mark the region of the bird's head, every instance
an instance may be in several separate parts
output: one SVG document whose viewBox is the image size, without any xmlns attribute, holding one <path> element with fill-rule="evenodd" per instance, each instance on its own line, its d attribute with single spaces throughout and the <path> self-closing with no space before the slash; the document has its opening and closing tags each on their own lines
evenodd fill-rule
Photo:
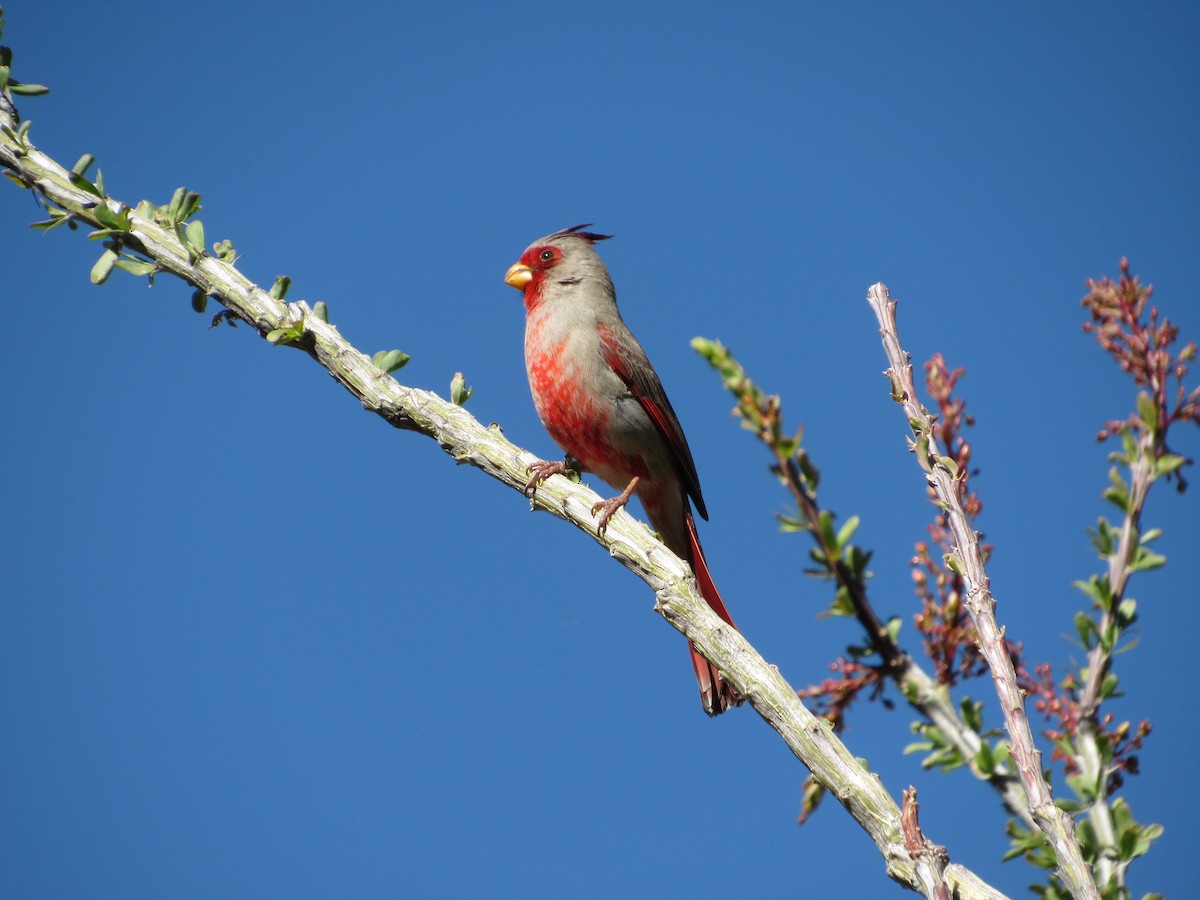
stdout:
<svg viewBox="0 0 1200 900">
<path fill-rule="evenodd" d="M 507 284 L 524 292 L 526 309 L 530 310 L 540 303 L 547 284 L 568 286 L 582 283 L 590 276 L 598 276 L 608 283 L 607 269 L 593 247 L 596 242 L 608 239 L 612 236 L 583 231 L 590 225 L 575 226 L 541 238 L 529 245 L 515 264 L 508 269 L 504 279 Z"/>
</svg>

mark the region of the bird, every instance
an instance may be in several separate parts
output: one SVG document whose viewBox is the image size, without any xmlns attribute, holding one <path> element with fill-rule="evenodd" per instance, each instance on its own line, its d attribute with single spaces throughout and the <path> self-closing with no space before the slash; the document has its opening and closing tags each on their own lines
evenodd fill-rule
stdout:
<svg viewBox="0 0 1200 900">
<path fill-rule="evenodd" d="M 523 292 L 526 321 L 524 351 L 527 374 L 537 414 L 549 434 L 568 457 L 561 461 L 542 460 L 530 466 L 526 493 L 532 495 L 546 478 L 576 469 L 596 475 L 621 493 L 592 507 L 602 534 L 611 516 L 636 494 L 651 525 L 667 547 L 691 566 L 701 595 L 724 622 L 737 629 L 713 580 L 697 534 L 692 505 L 702 518 L 708 518 L 693 457 L 677 416 L 648 357 L 619 314 L 613 282 L 595 246 L 612 236 L 588 232 L 588 223 L 559 231 L 532 242 L 505 274 L 505 283 Z M 705 712 L 714 717 L 744 700 L 690 641 L 689 646 Z"/>
</svg>

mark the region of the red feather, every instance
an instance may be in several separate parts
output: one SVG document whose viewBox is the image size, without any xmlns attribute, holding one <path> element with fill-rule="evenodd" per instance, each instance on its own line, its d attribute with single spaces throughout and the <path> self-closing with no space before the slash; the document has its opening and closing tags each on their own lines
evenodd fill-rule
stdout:
<svg viewBox="0 0 1200 900">
<path fill-rule="evenodd" d="M 683 480 L 686 491 L 702 518 L 708 519 L 693 458 L 681 425 L 649 361 L 640 347 L 622 342 L 610 328 L 600 323 L 598 329 L 604 358 L 649 416 L 672 450 L 678 471 Z"/>
</svg>

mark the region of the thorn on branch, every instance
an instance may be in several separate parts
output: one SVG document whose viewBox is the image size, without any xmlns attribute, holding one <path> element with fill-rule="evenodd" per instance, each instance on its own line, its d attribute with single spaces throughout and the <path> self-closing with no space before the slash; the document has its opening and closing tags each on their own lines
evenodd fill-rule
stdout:
<svg viewBox="0 0 1200 900">
<path fill-rule="evenodd" d="M 906 850 L 915 861 L 923 857 L 932 856 L 939 876 L 949 860 L 948 853 L 944 847 L 933 843 L 924 836 L 919 825 L 919 805 L 916 799 L 916 788 L 911 786 L 903 792 L 901 823 Z M 943 881 L 938 884 L 936 897 L 950 900 L 951 894 L 948 886 Z"/>
</svg>

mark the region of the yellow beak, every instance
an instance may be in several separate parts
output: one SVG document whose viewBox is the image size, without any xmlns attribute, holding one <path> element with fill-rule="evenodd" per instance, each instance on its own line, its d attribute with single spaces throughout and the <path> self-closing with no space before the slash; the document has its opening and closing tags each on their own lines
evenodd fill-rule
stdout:
<svg viewBox="0 0 1200 900">
<path fill-rule="evenodd" d="M 533 273 L 529 267 L 520 263 L 516 263 L 507 270 L 504 279 L 505 283 L 517 289 L 523 290 L 533 279 Z"/>
</svg>

